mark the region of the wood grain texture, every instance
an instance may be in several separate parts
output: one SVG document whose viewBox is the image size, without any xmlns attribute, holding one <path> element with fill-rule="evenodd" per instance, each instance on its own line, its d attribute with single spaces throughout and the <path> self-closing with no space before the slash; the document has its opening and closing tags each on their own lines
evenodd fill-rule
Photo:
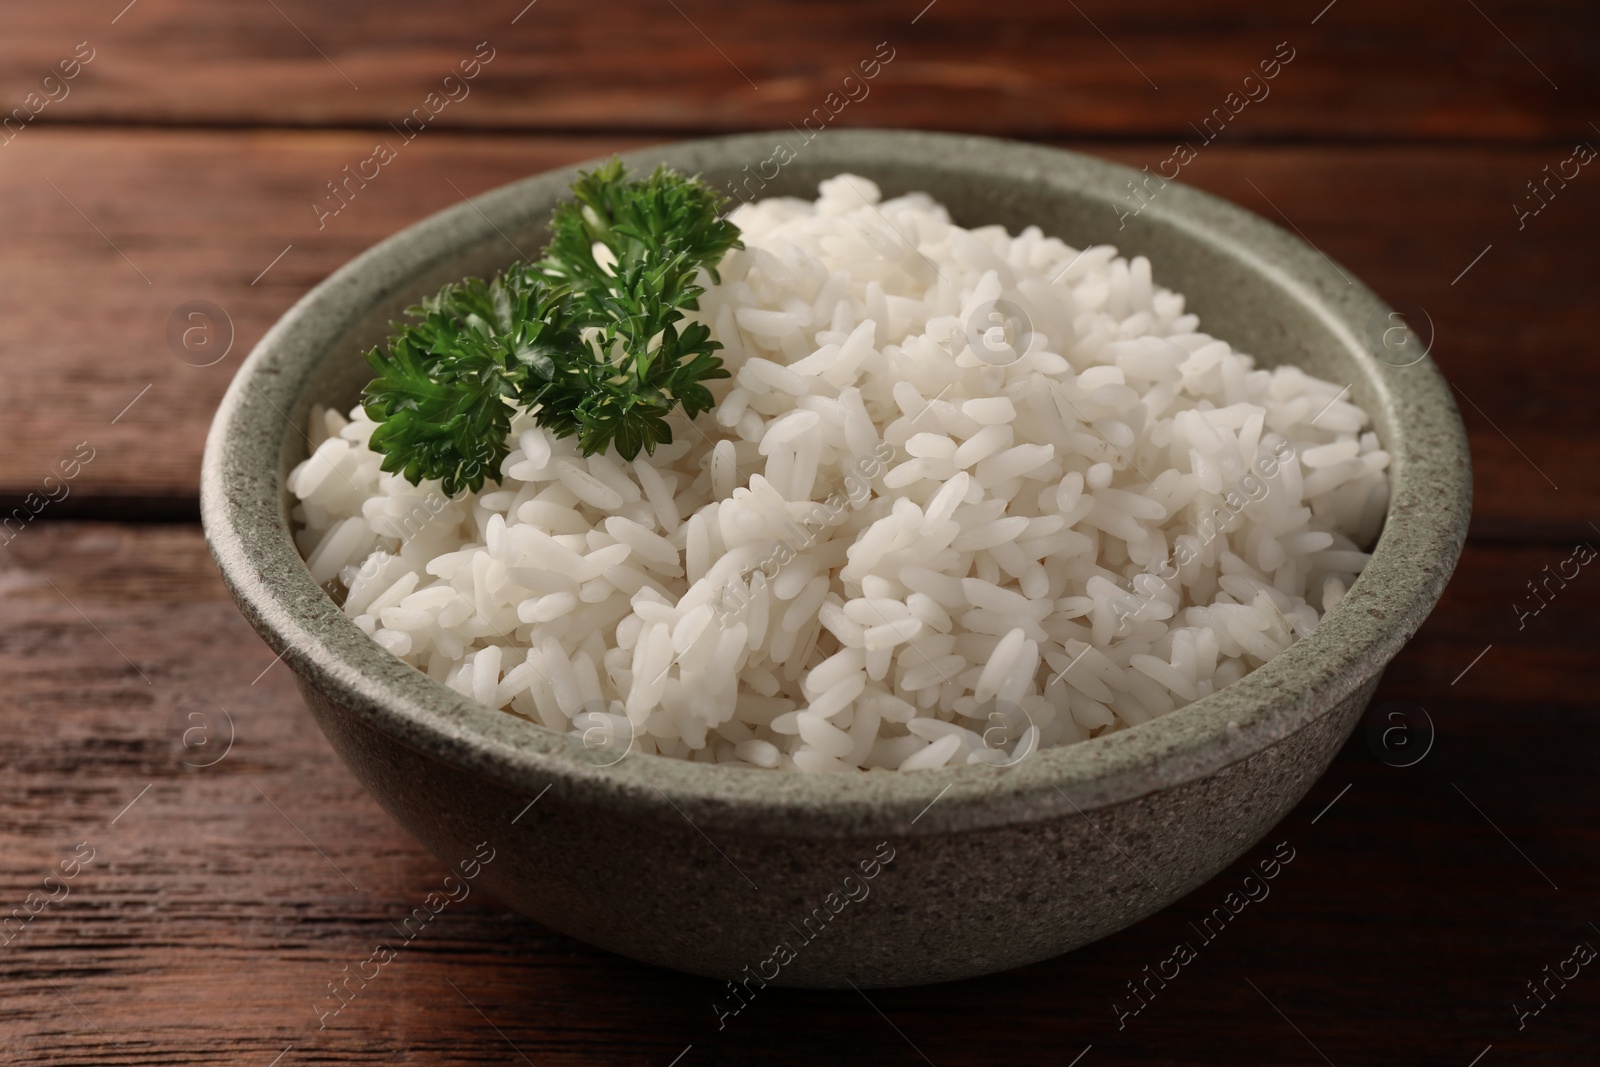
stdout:
<svg viewBox="0 0 1600 1067">
<path fill-rule="evenodd" d="M 1571 813 L 1595 810 L 1600 791 L 1589 765 L 1600 731 L 1578 672 L 1599 636 L 1600 579 L 1585 573 L 1519 632 L 1509 607 L 1526 580 L 1565 549 L 1471 546 L 1442 606 L 1398 660 L 1377 699 L 1425 704 L 1437 734 L 1425 759 L 1405 770 L 1380 763 L 1359 732 L 1302 806 L 1235 867 L 1158 916 L 1067 957 L 981 980 L 872 994 L 765 991 L 720 1031 L 710 1004 L 720 987 L 591 950 L 512 914 L 478 893 L 450 906 L 323 1029 L 313 1003 L 439 883 L 446 871 L 377 807 L 333 755 L 278 664 L 240 618 L 215 576 L 195 528 L 43 522 L 0 553 L 0 675 L 7 679 L 1 761 L 0 916 L 19 906 L 85 841 L 94 854 L 56 902 L 0 943 L 0 1030 L 13 1063 L 270 1064 L 374 1065 L 523 1063 L 627 1065 L 706 1064 L 1066 1064 L 1092 1044 L 1081 1065 L 1323 1062 L 1404 1065 L 1468 1062 L 1490 1043 L 1494 1063 L 1569 1064 L 1591 1041 L 1600 985 L 1586 970 L 1519 1032 L 1511 1001 L 1533 1004 L 1522 985 L 1600 934 L 1587 926 L 1600 885 L 1600 830 Z M 1282 840 L 1295 852 L 1269 890 L 1208 943 L 1193 928 Z M 1126 989 L 1183 940 L 1199 955 L 1120 1028 L 1112 1004 L 1135 1006 Z M 1454 686 L 1449 682 L 1488 641 L 1495 647 Z"/>
<path fill-rule="evenodd" d="M 0 199 L 16 208 L 0 217 L 0 284 L 14 301 L 0 323 L 0 509 L 10 512 L 83 442 L 95 453 L 47 515 L 195 517 L 200 453 L 209 421 L 233 371 L 270 324 L 311 286 L 375 241 L 461 199 L 528 174 L 643 143 L 621 137 L 420 136 L 322 230 L 310 202 L 341 166 L 370 154 L 373 135 L 354 132 L 44 132 L 0 155 Z M 1476 469 L 1476 523 L 1483 534 L 1571 537 L 1600 517 L 1600 487 L 1586 475 L 1600 463 L 1600 440 L 1572 432 L 1585 423 L 1600 383 L 1592 310 L 1583 300 L 1600 231 L 1600 180 L 1585 172 L 1519 231 L 1512 205 L 1528 180 L 1567 156 L 1547 147 L 1244 147 L 1217 140 L 1183 171 L 1183 178 L 1299 232 L 1390 301 L 1434 328 L 1433 354 L 1455 386 L 1471 436 Z M 235 333 L 232 349 L 219 363 L 168 340 L 175 309 L 195 299 L 220 306 Z M 1119 162 L 1156 168 L 1172 151 L 1162 143 L 1086 147 Z M 200 319 L 196 328 L 213 325 L 218 343 L 226 336 L 223 320 Z"/>
<path fill-rule="evenodd" d="M 755 129 L 799 123 L 884 43 L 893 58 L 856 103 L 827 105 L 843 124 L 929 127 L 1030 136 L 1167 136 L 1187 132 L 1286 42 L 1293 61 L 1239 120 L 1248 137 L 1516 138 L 1587 136 L 1597 97 L 1590 76 L 1598 11 L 1584 3 L 1429 0 L 1404 5 L 1350 0 L 1243 5 L 1223 0 L 1126 5 L 1100 0 L 1063 4 L 1046 0 L 905 0 L 869 4 L 846 0 L 778 0 L 754 5 L 725 0 L 606 0 L 603 18 L 584 0 L 503 0 L 464 7 L 409 0 L 387 4 L 291 0 L 220 7 L 197 0 L 139 0 L 124 11 L 117 0 L 69 0 L 7 10 L 0 47 L 0 101 L 13 108 L 80 42 L 88 41 L 95 57 L 36 122 L 133 122 L 385 127 L 415 109 L 483 41 L 494 55 L 462 100 L 443 109 L 435 123 L 456 128 L 662 131 Z"/>
<path fill-rule="evenodd" d="M 370 245 L 412 222 L 473 194 L 523 176 L 637 144 L 622 138 L 533 138 L 422 136 L 322 229 L 310 206 L 325 182 L 372 152 L 375 134 L 357 133 L 42 132 L 0 155 L 0 195 L 16 208 L 0 219 L 0 240 L 10 252 L 0 263 L 0 284 L 17 299 L 0 322 L 0 411 L 0 497 L 14 506 L 83 441 L 94 451 L 52 514 L 82 514 L 98 498 L 135 512 L 181 500 L 185 518 L 196 514 L 198 463 L 206 429 L 233 372 L 274 320 L 317 282 Z M 199 299 L 221 309 L 191 323 L 177 309 Z"/>
</svg>

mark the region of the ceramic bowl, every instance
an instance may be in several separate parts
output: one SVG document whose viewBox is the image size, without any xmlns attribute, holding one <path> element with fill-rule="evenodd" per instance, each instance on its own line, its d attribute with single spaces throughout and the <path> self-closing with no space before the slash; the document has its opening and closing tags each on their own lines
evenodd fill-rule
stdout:
<svg viewBox="0 0 1600 1067">
<path fill-rule="evenodd" d="M 361 632 L 311 577 L 290 539 L 285 475 L 306 453 L 305 425 L 313 402 L 348 409 L 369 374 L 358 352 L 382 340 L 405 306 L 453 279 L 490 272 L 542 247 L 544 224 L 579 167 L 518 181 L 421 221 L 356 258 L 306 295 L 267 334 L 239 370 L 211 428 L 203 463 L 202 510 L 209 545 L 241 610 L 294 673 L 307 704 L 339 755 L 385 808 L 451 868 L 471 871 L 478 887 L 558 932 L 647 963 L 752 984 L 876 987 L 934 982 L 998 971 L 1063 953 L 1132 924 L 1197 888 L 1258 841 L 1307 793 L 1358 721 L 1386 666 L 1435 605 L 1462 548 L 1471 502 L 1467 440 L 1447 383 L 1374 293 L 1300 239 L 1223 200 L 1088 156 L 1018 143 L 937 133 L 831 130 L 807 144 L 794 132 L 733 136 L 642 150 L 624 157 L 636 169 L 664 163 L 751 195 L 814 195 L 818 181 L 845 170 L 872 178 L 890 196 L 920 189 L 944 202 L 961 225 L 1037 226 L 1078 246 L 1106 242 L 1151 259 L 1157 283 L 1184 293 L 1206 329 L 1268 365 L 1286 361 L 1350 388 L 1393 457 L 1391 510 L 1368 569 L 1313 633 L 1235 684 L 1162 719 L 1080 744 L 1040 751 L 1012 766 L 838 776 L 731 769 L 654 756 L 600 757 L 582 741 L 470 701 L 395 658 Z"/>
</svg>

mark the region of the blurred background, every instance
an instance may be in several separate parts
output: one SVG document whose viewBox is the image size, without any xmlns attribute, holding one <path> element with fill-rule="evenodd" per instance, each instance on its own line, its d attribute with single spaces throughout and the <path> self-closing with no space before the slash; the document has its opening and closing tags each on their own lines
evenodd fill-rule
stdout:
<svg viewBox="0 0 1600 1067">
<path fill-rule="evenodd" d="M 512 0 L 473 4 L 61 0 L 0 5 L 0 805 L 0 1048 L 26 1064 L 965 1064 L 1557 1064 L 1593 1061 L 1600 978 L 1585 976 L 1576 944 L 1600 944 L 1594 655 L 1600 577 L 1547 578 L 1600 542 L 1594 251 L 1599 233 L 1600 9 L 1591 4 L 1494 0 L 1112 3 L 1107 0 L 770 0 Z M 1473 443 L 1477 497 L 1471 540 L 1444 604 L 1391 669 L 1370 717 L 1302 808 L 1229 872 L 1162 914 L 1071 956 L 975 982 L 872 994 L 770 992 L 720 1031 L 710 1005 L 721 986 L 640 966 L 553 935 L 478 895 L 453 906 L 334 1019 L 313 1006 L 445 873 L 337 764 L 280 668 L 222 591 L 198 532 L 198 465 L 208 421 L 235 369 L 273 321 L 308 289 L 374 242 L 433 212 L 516 178 L 616 151 L 714 133 L 794 127 L 919 127 L 1013 137 L 1085 151 L 1202 187 L 1300 234 L 1400 309 L 1452 383 Z M 1297 852 L 1271 893 L 1131 1018 L 1112 1010 L 1279 840 Z"/>
</svg>

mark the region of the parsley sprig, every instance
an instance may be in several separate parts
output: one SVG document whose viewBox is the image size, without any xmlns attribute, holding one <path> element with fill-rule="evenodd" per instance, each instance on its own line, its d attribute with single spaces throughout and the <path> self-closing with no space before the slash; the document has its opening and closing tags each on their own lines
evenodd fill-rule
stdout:
<svg viewBox="0 0 1600 1067">
<path fill-rule="evenodd" d="M 414 484 L 437 477 L 445 494 L 480 489 L 486 477 L 495 477 L 510 448 L 506 439 L 517 407 L 557 437 L 575 436 L 585 456 L 613 447 L 626 460 L 673 440 L 667 416 L 680 404 L 691 419 L 712 406 L 713 398 L 703 382 L 729 376 L 715 352 L 722 347 L 699 321 L 680 326 L 686 312 L 698 310 L 701 269 L 717 282 L 717 265 L 730 248 L 741 247 L 738 228 L 719 215 L 723 199 L 699 178 L 687 178 L 663 166 L 645 179 L 630 180 L 620 160 L 614 159 L 573 183 L 574 199 L 556 207 L 542 260 L 514 264 L 487 282 L 473 277 L 450 285 L 411 309 L 384 351 L 375 347 L 365 355 L 377 376 L 364 390 L 364 409 L 378 425 L 369 446 L 384 455 L 382 470 L 400 473 Z"/>
</svg>

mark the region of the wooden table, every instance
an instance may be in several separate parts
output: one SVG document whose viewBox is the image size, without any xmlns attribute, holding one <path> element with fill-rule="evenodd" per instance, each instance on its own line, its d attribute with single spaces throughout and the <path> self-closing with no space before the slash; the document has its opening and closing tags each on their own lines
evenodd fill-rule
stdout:
<svg viewBox="0 0 1600 1067">
<path fill-rule="evenodd" d="M 1570 961 L 1579 942 L 1600 946 L 1594 657 L 1600 576 L 1581 570 L 1533 617 L 1515 613 L 1583 540 L 1600 545 L 1594 279 L 1600 172 L 1543 183 L 1582 142 L 1600 145 L 1594 65 L 1600 14 L 1591 3 L 1302 1 L 1284 5 L 938 0 L 737 4 L 722 0 L 507 0 L 479 5 L 73 0 L 7 7 L 0 28 L 0 287 L 0 514 L 37 514 L 0 534 L 0 793 L 0 1051 L 21 1064 L 1059 1064 L 1570 1064 L 1597 1060 L 1600 974 Z M 875 993 L 770 993 L 720 1031 L 710 1006 L 717 984 L 640 966 L 557 936 L 477 895 L 451 908 L 346 1010 L 320 1030 L 313 1003 L 438 882 L 443 869 L 380 810 L 335 759 L 275 661 L 223 593 L 197 529 L 196 477 L 205 428 L 231 373 L 269 324 L 309 287 L 370 243 L 463 197 L 555 165 L 706 132 L 785 127 L 812 113 L 881 45 L 894 58 L 833 124 L 932 127 L 1034 138 L 1153 168 L 1233 93 L 1276 52 L 1294 56 L 1181 175 L 1293 229 L 1433 329 L 1433 355 L 1457 389 L 1474 448 L 1477 506 L 1469 545 L 1443 604 L 1391 669 L 1377 700 L 1425 756 L 1408 768 L 1381 761 L 1359 731 L 1300 808 L 1236 866 L 1164 913 L 1073 955 L 978 981 Z M 1113 1007 L 1280 840 L 1296 853 L 1271 890 L 1120 1028 Z M 336 216 L 320 220 L 312 202 L 419 106 L 429 125 Z"/>
</svg>

